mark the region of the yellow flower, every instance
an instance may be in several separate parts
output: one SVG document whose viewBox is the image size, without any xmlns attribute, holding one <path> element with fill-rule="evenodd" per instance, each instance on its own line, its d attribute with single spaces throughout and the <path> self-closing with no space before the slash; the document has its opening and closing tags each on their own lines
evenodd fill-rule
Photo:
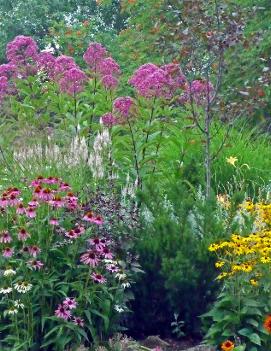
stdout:
<svg viewBox="0 0 271 351">
<path fill-rule="evenodd" d="M 269 257 L 263 256 L 265 257 L 261 257 L 260 260 L 262 263 L 270 263 L 271 261 L 270 257 Z"/>
<path fill-rule="evenodd" d="M 232 164 L 230 165 L 235 166 L 235 163 L 239 160 L 235 157 L 231 156 L 228 158 L 226 158 L 227 163 Z"/>
<path fill-rule="evenodd" d="M 254 279 L 250 279 L 250 284 L 253 286 L 258 286 L 258 281 Z"/>
<path fill-rule="evenodd" d="M 219 249 L 219 245 L 215 244 L 211 244 L 208 249 L 210 252 L 213 252 L 218 250 Z"/>
<path fill-rule="evenodd" d="M 217 261 L 215 264 L 216 269 L 217 268 L 220 268 L 224 266 L 225 262 L 221 261 Z"/>
<path fill-rule="evenodd" d="M 249 264 L 244 264 L 240 267 L 243 269 L 240 269 L 244 272 L 248 273 L 252 271 L 253 266 Z"/>
<path fill-rule="evenodd" d="M 228 273 L 224 272 L 222 273 L 220 273 L 217 277 L 217 278 L 215 279 L 220 280 L 226 277 L 227 275 L 228 277 Z"/>
</svg>

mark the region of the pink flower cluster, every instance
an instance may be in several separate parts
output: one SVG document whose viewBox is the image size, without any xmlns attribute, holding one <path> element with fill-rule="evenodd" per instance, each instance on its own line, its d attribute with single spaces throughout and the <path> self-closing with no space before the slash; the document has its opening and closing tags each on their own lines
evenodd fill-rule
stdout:
<svg viewBox="0 0 271 351">
<path fill-rule="evenodd" d="M 53 210 L 56 210 L 62 208 L 69 211 L 73 211 L 79 208 L 78 199 L 71 191 L 71 187 L 59 178 L 55 177 L 51 177 L 45 178 L 40 176 L 30 183 L 32 188 L 33 186 L 32 199 L 26 203 L 25 203 L 21 197 L 21 191 L 16 187 L 11 187 L 5 190 L 0 197 L 0 209 L 2 213 L 9 211 L 13 211 L 19 218 L 24 216 L 23 223 L 25 223 L 25 218 L 32 219 L 36 218 L 38 209 L 42 205 L 44 204 Z M 0 233 L 0 244 L 4 244 L 2 252 L 3 256 L 7 258 L 12 257 L 16 249 L 5 245 L 11 243 L 13 240 L 12 236 L 9 231 L 5 230 Z M 32 245 L 25 246 L 19 251 L 22 253 L 36 258 L 40 254 L 41 250 L 37 245 L 32 244 Z M 26 242 L 27 240 L 31 240 L 31 235 L 27 229 L 23 227 L 18 229 L 17 238 L 19 242 Z M 84 233 L 84 228 L 81 226 L 75 226 L 75 228 L 67 232 L 65 236 L 76 238 Z M 39 270 L 43 267 L 43 263 L 41 261 L 33 260 L 28 261 L 28 266 L 35 270 Z M 49 224 L 58 225 L 58 219 L 52 217 Z"/>
<path fill-rule="evenodd" d="M 36 42 L 32 37 L 20 35 L 14 38 L 14 40 L 7 44 L 6 53 L 7 60 L 9 61 L 10 76 L 13 74 L 14 77 L 25 78 L 31 75 L 36 75 L 37 71 L 38 47 Z"/>
<path fill-rule="evenodd" d="M 114 125 L 117 125 L 118 124 L 118 120 L 117 119 L 113 114 L 113 113 L 110 112 L 105 114 L 101 117 L 101 120 L 102 124 L 110 128 Z"/>
<path fill-rule="evenodd" d="M 49 52 L 44 51 L 39 54 L 37 60 L 37 64 L 38 70 L 45 72 L 48 76 L 49 78 L 53 79 L 54 75 L 54 71 L 56 62 L 56 58 Z"/>
<path fill-rule="evenodd" d="M 6 77 L 8 79 L 12 78 L 15 75 L 16 71 L 16 65 L 12 63 L 7 63 L 9 64 L 4 64 L 0 65 L 0 77 Z"/>
<path fill-rule="evenodd" d="M 115 89 L 118 85 L 118 77 L 121 72 L 120 68 L 116 61 L 111 57 L 107 57 L 108 54 L 105 48 L 99 43 L 94 42 L 90 44 L 83 57 L 90 69 L 93 73 L 98 75 L 100 79 L 102 84 L 106 89 L 111 90 Z"/>
<path fill-rule="evenodd" d="M 114 100 L 113 105 L 114 112 L 119 116 L 121 117 L 128 118 L 129 114 L 130 115 L 133 105 L 134 107 L 134 102 L 132 98 L 129 96 L 122 96 L 124 97 L 120 97 Z"/>
<path fill-rule="evenodd" d="M 103 76 L 109 76 L 118 75 L 121 73 L 120 68 L 116 61 L 111 57 L 107 57 L 99 61 L 97 65 L 97 69 L 99 73 Z"/>
<path fill-rule="evenodd" d="M 60 88 L 61 91 L 73 96 L 75 96 L 75 95 L 83 90 L 84 83 L 87 81 L 87 77 L 83 71 L 76 67 L 74 67 L 64 72 L 63 76 L 60 80 L 59 82 Z"/>
<path fill-rule="evenodd" d="M 12 86 L 14 86 L 14 82 L 11 81 L 12 78 L 27 78 L 28 76 L 37 74 L 37 72 L 42 72 L 46 74 L 48 78 L 58 83 L 61 91 L 73 96 L 83 90 L 84 85 L 87 81 L 87 77 L 84 72 L 79 69 L 72 57 L 62 55 L 56 58 L 49 52 L 38 52 L 38 47 L 36 42 L 31 37 L 21 36 L 17 36 L 14 40 L 7 45 L 6 55 L 10 63 L 6 64 L 0 65 L 0 100 L 6 95 L 13 92 Z M 106 70 L 104 66 L 102 70 Z M 108 84 L 113 84 L 109 82 Z"/>
<path fill-rule="evenodd" d="M 208 82 L 208 83 L 204 80 L 195 80 L 190 83 L 186 83 L 185 90 L 184 94 L 180 97 L 179 101 L 183 104 L 190 103 L 191 99 L 198 105 L 202 105 L 206 104 L 209 95 L 209 99 L 211 100 L 213 95 L 214 89 L 214 88 L 211 82 Z"/>
<path fill-rule="evenodd" d="M 147 63 L 138 68 L 134 73 L 129 82 L 136 90 L 139 95 L 148 98 L 152 98 L 156 97 L 169 99 L 172 98 L 177 89 L 182 89 L 186 79 L 182 72 L 178 64 L 172 64 L 166 65 L 159 67 L 151 63 Z"/>
<path fill-rule="evenodd" d="M 87 64 L 92 70 L 96 70 L 96 68 L 101 61 L 106 57 L 107 53 L 106 49 L 99 43 L 94 42 L 92 43 L 91 43 L 86 51 L 83 56 L 83 58 Z"/>
<path fill-rule="evenodd" d="M 39 70 L 47 74 L 48 78 L 54 80 L 60 84 L 61 91 L 73 95 L 76 93 L 81 91 L 86 80 L 86 75 L 77 67 L 73 58 L 63 55 L 56 58 L 49 52 L 38 52 L 38 47 L 36 42 L 31 37 L 23 36 L 18 36 L 7 45 L 6 55 L 9 63 L 0 65 L 0 101 L 8 94 L 11 94 L 16 91 L 14 83 L 11 79 L 16 78 L 26 78 L 31 75 L 35 75 Z"/>
<path fill-rule="evenodd" d="M 73 58 L 69 56 L 63 55 L 60 56 L 55 59 L 55 61 L 53 75 L 56 80 L 62 77 L 65 72 L 71 69 L 76 67 L 76 64 Z"/>
<path fill-rule="evenodd" d="M 126 122 L 128 118 L 132 116 L 132 111 L 135 106 L 134 100 L 129 96 L 124 96 L 118 98 L 114 100 L 113 105 L 113 113 L 107 113 L 102 116 L 101 119 L 102 124 L 106 126 L 107 127 L 111 127 L 114 125 L 121 124 Z"/>
<path fill-rule="evenodd" d="M 5 76 L 0 76 L 0 102 L 8 92 L 9 85 L 8 82 L 8 78 Z"/>
<path fill-rule="evenodd" d="M 85 84 L 87 80 L 87 76 L 76 64 L 73 58 L 65 55 L 62 55 L 56 58 L 47 54 L 49 53 L 45 53 L 41 58 L 40 67 L 47 72 L 48 76 L 49 77 L 54 80 L 58 83 L 61 91 L 70 95 L 74 96 L 83 90 Z M 49 59 L 46 64 L 44 61 L 47 57 Z"/>
<path fill-rule="evenodd" d="M 15 39 L 9 43 L 7 44 L 6 55 L 8 60 L 16 65 L 24 65 L 26 64 L 35 62 L 37 58 L 38 54 L 38 47 L 36 42 L 30 37 L 21 35 L 16 37 L 15 38 Z"/>
<path fill-rule="evenodd" d="M 25 78 L 29 76 L 37 73 L 37 69 L 38 49 L 37 43 L 31 37 L 20 35 L 22 36 L 16 36 L 14 40 L 7 44 L 6 53 L 8 63 L 0 65 L 0 101 L 7 95 L 15 92 L 14 84 L 10 79 L 17 78 Z"/>
<path fill-rule="evenodd" d="M 72 322 L 77 325 L 81 327 L 84 327 L 84 321 L 82 318 L 78 317 L 72 316 L 72 311 L 77 308 L 77 300 L 76 302 L 75 298 L 69 298 L 67 297 L 62 303 L 61 305 L 60 303 L 55 311 L 55 315 L 59 318 L 66 320 L 72 319 Z"/>
</svg>

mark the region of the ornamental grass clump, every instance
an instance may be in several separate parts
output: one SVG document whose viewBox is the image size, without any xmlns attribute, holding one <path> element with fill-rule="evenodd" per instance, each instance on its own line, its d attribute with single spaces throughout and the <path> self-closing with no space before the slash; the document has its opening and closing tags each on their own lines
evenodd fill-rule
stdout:
<svg viewBox="0 0 271 351">
<path fill-rule="evenodd" d="M 271 350 L 271 327 L 270 319 L 271 305 L 269 297 L 271 290 L 270 276 L 271 258 L 271 203 L 262 201 L 255 203 L 249 200 L 241 204 L 237 212 L 236 217 L 240 224 L 239 232 L 232 234 L 229 240 L 214 243 L 209 246 L 209 251 L 217 255 L 218 259 L 215 265 L 220 272 L 217 277 L 223 284 L 223 289 L 211 311 L 205 314 L 203 318 L 211 320 L 211 326 L 207 334 L 207 340 L 213 344 L 220 345 L 222 350 Z M 231 204 L 225 207 L 226 211 L 231 212 Z"/>
<path fill-rule="evenodd" d="M 75 347 L 81 344 L 89 345 L 117 330 L 120 305 L 122 313 L 125 309 L 124 290 L 130 286 L 129 277 L 124 264 L 116 254 L 116 242 L 110 233 L 105 234 L 103 227 L 106 226 L 107 219 L 101 216 L 98 207 L 93 210 L 86 210 L 80 202 L 77 195 L 73 193 L 70 185 L 59 178 L 54 176 L 44 177 L 40 176 L 19 188 L 12 186 L 0 194 L 0 250 L 1 254 L 0 310 L 2 322 L 0 327 L 1 337 L 0 346 L 1 350 L 29 350 L 33 348 L 48 350 L 64 350 L 68 347 Z"/>
</svg>

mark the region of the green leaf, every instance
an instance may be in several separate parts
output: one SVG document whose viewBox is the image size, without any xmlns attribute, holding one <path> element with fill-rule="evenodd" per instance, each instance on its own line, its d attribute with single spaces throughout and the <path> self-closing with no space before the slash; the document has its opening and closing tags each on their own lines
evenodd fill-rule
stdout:
<svg viewBox="0 0 271 351">
<path fill-rule="evenodd" d="M 245 351 L 246 349 L 246 345 L 240 345 L 236 347 L 235 346 L 234 351 Z"/>
<path fill-rule="evenodd" d="M 246 320 L 247 323 L 252 325 L 253 326 L 257 328 L 259 326 L 259 322 L 254 319 L 250 318 L 251 319 Z"/>
<path fill-rule="evenodd" d="M 243 336 L 245 336 L 249 338 L 250 336 L 253 332 L 253 330 L 249 328 L 242 328 L 244 329 L 240 329 L 238 332 L 238 334 L 239 334 Z"/>
<path fill-rule="evenodd" d="M 255 344 L 261 346 L 261 340 L 258 334 L 254 333 L 252 333 L 249 337 L 250 341 Z"/>
</svg>

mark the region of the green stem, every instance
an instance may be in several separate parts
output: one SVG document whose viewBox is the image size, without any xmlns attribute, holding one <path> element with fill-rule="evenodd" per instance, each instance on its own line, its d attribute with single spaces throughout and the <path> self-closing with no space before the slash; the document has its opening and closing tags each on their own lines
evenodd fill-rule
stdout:
<svg viewBox="0 0 271 351">
<path fill-rule="evenodd" d="M 136 175 L 137 173 L 138 186 L 142 185 L 141 184 L 140 172 L 138 159 L 137 157 L 136 144 L 133 131 L 132 128 L 129 118 L 127 118 L 127 120 L 131 136 L 132 141 L 133 153 L 135 165 Z"/>
<path fill-rule="evenodd" d="M 164 125 L 162 125 L 162 126 L 159 139 L 156 149 L 155 153 L 154 162 L 155 162 L 152 172 L 154 174 L 156 169 L 157 163 L 158 154 L 161 146 L 163 135 L 164 129 Z"/>
<path fill-rule="evenodd" d="M 142 152 L 142 161 L 144 161 L 146 152 L 147 144 L 149 139 L 150 133 L 151 124 L 153 120 L 154 116 L 155 107 L 156 97 L 155 97 L 153 101 L 152 109 L 151 110 L 150 117 L 148 125 L 148 128 L 145 140 L 144 146 Z"/>
</svg>

